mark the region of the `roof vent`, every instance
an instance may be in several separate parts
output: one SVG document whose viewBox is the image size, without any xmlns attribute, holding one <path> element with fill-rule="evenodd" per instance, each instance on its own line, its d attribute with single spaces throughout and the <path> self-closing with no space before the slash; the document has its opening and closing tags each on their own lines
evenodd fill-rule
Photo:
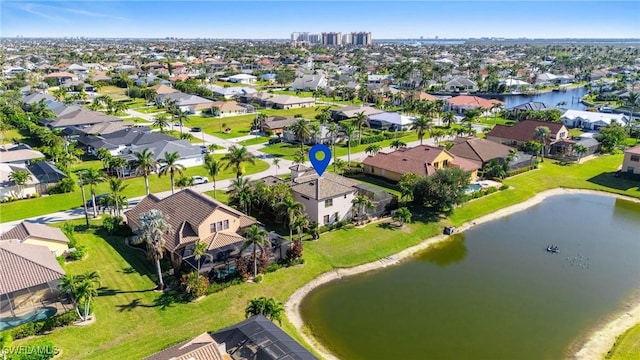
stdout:
<svg viewBox="0 0 640 360">
<path fill-rule="evenodd" d="M 403 158 L 402 161 L 408 161 L 408 159 L 407 158 Z"/>
</svg>

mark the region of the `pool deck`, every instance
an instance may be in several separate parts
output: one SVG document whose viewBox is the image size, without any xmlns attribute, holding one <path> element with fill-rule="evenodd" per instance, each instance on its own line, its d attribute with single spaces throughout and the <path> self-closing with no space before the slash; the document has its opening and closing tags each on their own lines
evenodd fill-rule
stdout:
<svg viewBox="0 0 640 360">
<path fill-rule="evenodd" d="M 0 319 L 4 319 L 16 317 L 19 317 L 33 311 L 46 307 L 55 307 L 57 310 L 56 314 L 60 314 L 65 312 L 74 308 L 73 304 L 66 300 L 63 301 L 57 301 L 53 302 L 39 303 L 33 306 L 23 306 L 15 310 L 13 313 L 10 311 L 0 312 Z"/>
</svg>

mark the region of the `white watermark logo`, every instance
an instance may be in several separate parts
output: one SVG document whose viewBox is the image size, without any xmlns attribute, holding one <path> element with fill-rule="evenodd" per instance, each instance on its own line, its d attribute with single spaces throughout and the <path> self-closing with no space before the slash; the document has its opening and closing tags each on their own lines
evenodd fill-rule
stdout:
<svg viewBox="0 0 640 360">
<path fill-rule="evenodd" d="M 20 346 L 11 346 L 2 348 L 1 354 L 7 354 L 7 355 L 11 354 L 18 355 L 16 354 L 25 355 L 54 355 L 58 353 L 58 348 L 54 346 L 32 345 L 34 346 L 22 345 Z"/>
</svg>

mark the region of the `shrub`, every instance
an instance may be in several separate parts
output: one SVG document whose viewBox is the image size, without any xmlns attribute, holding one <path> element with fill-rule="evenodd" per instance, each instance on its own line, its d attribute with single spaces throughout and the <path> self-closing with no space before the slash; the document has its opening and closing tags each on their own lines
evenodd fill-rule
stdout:
<svg viewBox="0 0 640 360">
<path fill-rule="evenodd" d="M 265 269 L 265 273 L 269 273 L 274 272 L 282 268 L 283 267 L 281 264 L 275 263 L 271 263 L 273 264 L 269 264 Z"/>
<path fill-rule="evenodd" d="M 287 259 L 290 264 L 295 261 L 301 258 L 302 256 L 302 246 L 300 242 L 295 241 L 294 243 L 293 241 L 293 245 L 287 252 Z"/>
<path fill-rule="evenodd" d="M 193 298 L 198 298 L 198 297 L 206 295 L 209 287 L 209 280 L 205 277 L 201 275 L 196 271 L 191 272 L 191 273 L 183 275 L 181 279 L 181 283 L 184 290 L 189 295 Z"/>
<path fill-rule="evenodd" d="M 75 182 L 72 178 L 68 177 L 59 181 L 56 186 L 52 187 L 48 190 L 49 194 L 69 193 L 75 190 Z"/>
<path fill-rule="evenodd" d="M 260 283 L 263 279 L 263 276 L 260 274 L 258 275 L 254 278 L 254 282 L 256 283 Z"/>
<path fill-rule="evenodd" d="M 484 190 L 484 194 L 487 195 L 494 193 L 498 191 L 497 188 L 493 187 L 488 187 L 488 188 Z"/>
<path fill-rule="evenodd" d="M 505 184 L 504 184 L 498 189 L 501 191 L 503 191 L 509 189 L 509 186 Z"/>
<path fill-rule="evenodd" d="M 242 278 L 238 277 L 234 277 L 234 278 L 228 281 L 220 282 L 214 282 L 210 284 L 207 290 L 207 294 L 215 293 L 232 286 L 235 285 L 242 284 L 244 280 Z"/>
<path fill-rule="evenodd" d="M 113 216 L 106 214 L 103 220 L 103 228 L 110 234 L 115 234 L 119 235 L 124 236 L 128 235 L 129 230 L 128 226 L 124 225 L 122 216 Z"/>
<path fill-rule="evenodd" d="M 51 340 L 47 339 L 43 339 L 28 345 L 24 346 L 24 349 L 15 353 L 9 354 L 6 359 L 9 360 L 47 360 L 51 359 L 59 353 L 57 348 Z"/>
<path fill-rule="evenodd" d="M 24 324 L 13 328 L 6 331 L 16 340 L 43 333 L 44 332 L 49 331 L 57 327 L 61 327 L 69 325 L 77 320 L 77 314 L 73 309 L 64 313 L 53 316 L 44 320 Z"/>
<path fill-rule="evenodd" d="M 69 253 L 68 258 L 73 261 L 81 260 L 84 256 L 86 252 L 86 250 L 84 246 L 78 246 L 75 250 Z"/>
</svg>

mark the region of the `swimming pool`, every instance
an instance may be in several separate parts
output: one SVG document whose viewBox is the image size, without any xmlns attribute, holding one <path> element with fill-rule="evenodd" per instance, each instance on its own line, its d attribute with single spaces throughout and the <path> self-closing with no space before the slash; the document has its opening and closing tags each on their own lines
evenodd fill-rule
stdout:
<svg viewBox="0 0 640 360">
<path fill-rule="evenodd" d="M 31 322 L 45 319 L 56 314 L 58 310 L 54 307 L 45 307 L 27 313 L 20 316 L 14 317 L 4 318 L 0 319 L 0 331 L 8 329 L 27 323 Z"/>
<path fill-rule="evenodd" d="M 470 184 L 465 190 L 465 194 L 469 194 L 480 190 L 482 189 L 482 186 L 479 184 Z"/>
</svg>

